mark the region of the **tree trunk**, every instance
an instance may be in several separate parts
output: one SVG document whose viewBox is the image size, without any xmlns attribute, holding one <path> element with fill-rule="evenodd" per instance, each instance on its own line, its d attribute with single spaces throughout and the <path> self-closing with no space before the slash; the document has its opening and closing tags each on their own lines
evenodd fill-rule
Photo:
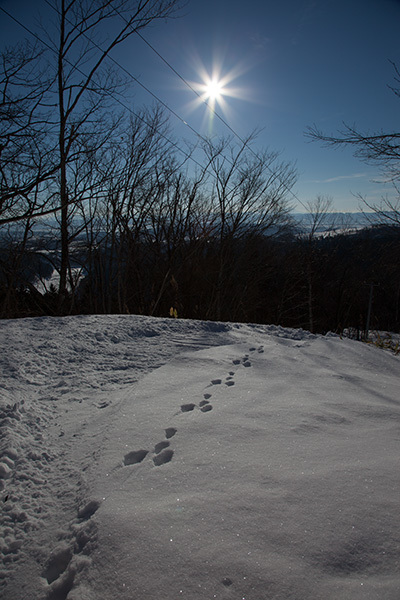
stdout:
<svg viewBox="0 0 400 600">
<path fill-rule="evenodd" d="M 61 245 L 60 270 L 59 291 L 58 289 L 59 301 L 58 309 L 61 314 L 65 311 L 65 306 L 67 294 L 67 276 L 69 261 L 68 217 L 68 199 L 67 176 L 66 129 L 66 119 L 64 103 L 64 83 L 63 60 L 65 37 L 65 0 L 62 0 L 61 4 L 60 27 L 60 39 L 58 59 L 58 90 L 59 112 L 59 142 L 60 164 L 60 215 L 61 221 L 60 225 Z"/>
</svg>

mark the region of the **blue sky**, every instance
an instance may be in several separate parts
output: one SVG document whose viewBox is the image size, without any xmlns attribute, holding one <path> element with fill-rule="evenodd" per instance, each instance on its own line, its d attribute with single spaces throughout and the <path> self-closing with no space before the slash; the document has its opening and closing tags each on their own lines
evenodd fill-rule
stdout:
<svg viewBox="0 0 400 600">
<path fill-rule="evenodd" d="M 255 0 L 189 0 L 174 20 L 158 23 L 143 31 L 143 35 L 166 60 L 190 83 L 201 83 L 201 68 L 209 73 L 218 65 L 222 76 L 235 75 L 227 87 L 233 89 L 237 97 L 223 96 L 225 108 L 217 105 L 217 111 L 235 132 L 244 137 L 255 129 L 262 129 L 253 147 L 280 150 L 282 159 L 295 162 L 300 176 L 294 190 L 301 202 L 313 201 L 318 194 L 331 197 L 337 210 L 348 211 L 358 210 L 359 200 L 355 195 L 362 194 L 372 203 L 383 194 L 392 193 L 390 188 L 374 181 L 379 179 L 378 170 L 354 158 L 350 149 L 339 150 L 325 149 L 318 143 L 308 141 L 304 134 L 307 126 L 315 124 L 329 135 L 341 128 L 343 121 L 364 131 L 397 130 L 400 101 L 387 86 L 394 83 L 394 71 L 390 61 L 400 64 L 400 47 L 398 35 L 400 20 L 400 0 L 282 0 L 278 2 Z M 217 118 L 211 121 L 206 106 L 193 103 L 196 97 L 142 40 L 133 38 L 115 56 L 129 71 L 201 134 L 218 136 L 231 134 Z M 0 4 L 28 25 L 33 27 L 32 4 L 23 0 L 0 0 Z M 8 42 L 25 34 L 0 15 L 0 36 Z M 195 142 L 195 135 L 171 115 L 171 125 L 177 136 Z M 142 88 L 134 86 L 135 105 L 152 104 L 153 100 Z M 44 0 L 36 0 L 35 7 L 48 13 Z"/>
</svg>

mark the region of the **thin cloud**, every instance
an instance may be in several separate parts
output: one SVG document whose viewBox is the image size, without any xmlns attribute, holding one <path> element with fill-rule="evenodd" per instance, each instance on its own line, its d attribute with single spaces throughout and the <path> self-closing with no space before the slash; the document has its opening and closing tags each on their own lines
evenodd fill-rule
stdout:
<svg viewBox="0 0 400 600">
<path fill-rule="evenodd" d="M 354 173 L 356 174 L 346 175 L 342 175 L 322 180 L 313 180 L 309 182 L 311 183 L 316 183 L 320 184 L 336 182 L 338 181 L 356 179 L 366 177 L 366 173 Z"/>
</svg>

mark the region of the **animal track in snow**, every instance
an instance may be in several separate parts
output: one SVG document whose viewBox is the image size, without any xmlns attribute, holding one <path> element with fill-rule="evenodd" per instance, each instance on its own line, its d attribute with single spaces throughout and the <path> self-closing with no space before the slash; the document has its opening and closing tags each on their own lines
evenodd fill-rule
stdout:
<svg viewBox="0 0 400 600">
<path fill-rule="evenodd" d="M 249 355 L 247 354 L 246 354 L 240 359 L 234 359 L 232 362 L 233 364 L 238 365 L 242 364 L 242 365 L 246 367 L 250 367 L 251 365 L 251 363 L 249 359 Z M 256 349 L 251 347 L 249 351 L 255 351 Z M 234 376 L 234 372 L 230 372 L 229 374 Z"/>
<path fill-rule="evenodd" d="M 251 352 L 255 352 L 257 350 L 258 353 L 263 353 L 264 351 L 264 347 L 262 345 L 257 348 L 257 349 L 254 347 L 249 348 L 250 353 Z"/>
<path fill-rule="evenodd" d="M 205 400 L 207 400 L 211 398 L 212 396 L 211 394 L 207 393 L 206 392 L 203 396 Z"/>
<path fill-rule="evenodd" d="M 204 400 L 200 401 L 199 405 L 201 412 L 208 412 L 212 410 L 213 408 L 211 404 L 210 404 L 208 400 Z"/>
<path fill-rule="evenodd" d="M 222 383 L 222 379 L 213 379 L 212 381 L 211 379 L 211 384 L 214 385 L 218 385 Z"/>
<path fill-rule="evenodd" d="M 173 427 L 170 427 L 165 429 L 166 440 L 163 440 L 155 444 L 153 452 L 154 455 L 153 462 L 156 467 L 171 461 L 174 451 L 169 448 L 170 444 L 167 440 L 176 434 L 177 429 Z M 150 451 L 141 449 L 139 450 L 131 451 L 126 454 L 123 461 L 125 466 L 141 463 Z M 89 506 L 84 513 L 89 513 L 95 506 Z M 193 410 L 192 408 L 187 410 Z"/>
<path fill-rule="evenodd" d="M 154 452 L 155 454 L 159 454 L 162 450 L 170 446 L 170 442 L 166 441 L 161 441 L 155 445 Z"/>
<path fill-rule="evenodd" d="M 173 427 L 169 427 L 165 429 L 165 435 L 167 439 L 169 439 L 175 435 L 177 431 L 177 429 Z"/>
<path fill-rule="evenodd" d="M 142 462 L 148 453 L 148 450 L 144 450 L 140 449 L 142 450 L 132 451 L 127 453 L 124 457 L 124 465 L 126 466 L 139 463 Z"/>
<path fill-rule="evenodd" d="M 169 427 L 164 430 L 166 439 L 155 444 L 153 452 L 153 462 L 156 467 L 171 461 L 174 451 L 169 448 L 170 444 L 168 440 L 174 436 L 177 432 L 176 427 Z M 123 462 L 125 466 L 141 463 L 150 452 L 147 450 L 141 449 L 128 452 L 124 457 Z M 187 412 L 192 410 L 195 408 L 195 404 L 181 405 L 182 412 Z M 89 513 L 93 510 L 92 515 L 97 509 L 94 504 L 86 507 L 85 513 Z"/>
<path fill-rule="evenodd" d="M 235 385 L 235 383 L 233 380 L 234 372 L 232 371 L 230 371 L 228 376 L 226 377 L 225 384 L 226 385 L 229 387 Z"/>
<path fill-rule="evenodd" d="M 184 412 L 189 412 L 194 410 L 195 406 L 195 404 L 193 403 L 187 403 L 189 404 L 185 404 L 181 405 L 181 411 Z"/>
<path fill-rule="evenodd" d="M 153 462 L 155 466 L 159 466 L 166 463 L 170 462 L 174 453 L 173 450 L 172 450 L 168 448 L 163 450 L 153 458 Z"/>
</svg>

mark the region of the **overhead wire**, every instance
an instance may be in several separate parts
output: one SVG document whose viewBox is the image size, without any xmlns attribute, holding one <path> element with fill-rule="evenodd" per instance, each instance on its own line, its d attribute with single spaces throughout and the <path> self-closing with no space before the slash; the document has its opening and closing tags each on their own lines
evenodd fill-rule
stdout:
<svg viewBox="0 0 400 600">
<path fill-rule="evenodd" d="M 0 10 L 4 13 L 40 43 L 53 52 L 57 51 L 49 44 L 18 19 L 7 11 L 7 10 L 0 6 Z M 159 132 L 160 137 L 167 141 L 170 145 L 174 147 L 189 160 L 193 162 L 202 169 L 203 167 L 193 156 L 181 148 L 177 143 L 173 141 L 164 134 Z M 113 94 L 112 93 L 112 98 L 124 108 L 151 128 L 152 125 L 145 120 L 141 115 L 136 112 L 129 106 Z M 149 90 L 143 86 L 150 94 L 166 108 L 172 112 L 174 112 L 154 94 Z M 68 61 L 71 66 L 82 75 L 87 76 L 80 68 L 75 65 L 73 65 Z M 136 78 L 127 71 L 126 71 L 134 80 L 141 85 L 142 85 Z M 116 63 L 121 69 L 125 68 Z M 175 116 L 183 121 L 177 114 Z M 193 129 L 194 133 L 199 134 Z"/>
<path fill-rule="evenodd" d="M 207 144 L 208 140 L 198 132 L 170 107 L 146 86 L 116 60 L 111 56 L 106 57 L 117 66 L 156 100 L 160 104 L 165 108 L 187 127 L 200 139 Z M 1 10 L 39 42 L 56 54 L 56 49 L 46 42 L 22 22 L 0 6 Z M 174 147 L 189 160 L 202 169 L 203 165 L 194 158 L 191 153 L 186 152 L 175 142 L 171 140 L 165 134 L 159 133 L 160 137 L 166 140 L 170 145 Z M 129 106 L 113 94 L 109 94 L 113 99 L 132 114 L 141 120 L 150 127 L 151 126 L 142 116 L 138 114 Z M 99 45 L 86 34 L 81 34 L 99 50 L 103 51 Z M 84 76 L 87 76 L 78 66 L 72 65 L 70 61 L 66 61 L 79 73 Z M 59 12 L 48 0 L 44 0 L 48 5 L 59 14 Z M 217 180 L 217 175 L 211 172 L 211 176 Z M 229 162 L 233 165 L 233 162 L 227 157 L 223 157 Z"/>
<path fill-rule="evenodd" d="M 206 106 L 210 112 L 212 112 L 237 139 L 258 159 L 260 158 L 247 141 L 242 138 L 226 121 L 199 93 L 158 51 L 154 47 L 139 31 L 134 32 L 167 66 Z M 300 205 L 308 211 L 308 207 L 297 197 L 297 195 L 281 181 L 287 192 L 289 192 Z M 273 171 L 267 167 L 271 172 Z M 119 13 L 119 11 L 115 11 Z M 123 18 L 121 14 L 121 18 Z"/>
<path fill-rule="evenodd" d="M 205 98 L 202 97 L 199 93 L 161 54 L 156 50 L 152 44 L 149 43 L 139 31 L 135 31 L 136 35 L 164 62 L 167 66 L 207 107 L 209 111 L 213 113 L 224 125 L 236 137 L 247 147 L 247 143 L 226 121 Z"/>
<path fill-rule="evenodd" d="M 141 87 L 150 95 L 160 104 L 165 108 L 187 127 L 196 135 L 201 139 L 205 140 L 205 138 L 200 134 L 175 111 L 161 99 L 144 84 L 122 65 L 115 59 L 109 54 L 107 58 L 117 66 L 122 71 L 127 75 Z M 96 48 L 101 51 L 103 51 L 100 45 L 95 42 L 95 41 L 85 34 L 81 34 Z M 44 0 L 49 6 L 59 14 L 58 10 L 48 1 L 50 0 Z"/>
<path fill-rule="evenodd" d="M 154 47 L 137 29 L 135 33 L 167 66 L 205 105 L 209 111 L 213 113 L 242 144 L 254 155 L 257 160 L 261 160 L 259 156 L 248 143 L 248 141 L 243 139 L 226 121 L 198 92 L 161 54 Z M 280 182 L 286 191 L 301 205 L 308 211 L 308 208 L 286 184 L 281 179 Z M 116 9 L 114 7 L 114 10 L 126 24 L 128 23 L 127 19 Z M 273 174 L 273 171 L 267 165 L 267 169 Z M 183 121 L 179 116 L 178 118 Z"/>
<path fill-rule="evenodd" d="M 254 155 L 257 160 L 261 160 L 259 156 L 248 143 L 248 140 L 244 140 L 226 121 L 195 89 L 144 37 L 139 31 L 134 31 L 137 35 L 167 66 L 205 105 L 243 145 Z M 189 128 L 199 139 L 206 143 L 210 142 L 203 136 L 182 117 L 165 102 L 138 79 L 127 69 L 116 60 L 112 56 L 108 55 L 108 59 L 112 61 L 116 66 L 141 87 L 185 126 Z M 15 22 L 37 40 L 53 52 L 57 52 L 54 48 L 46 42 L 28 27 L 2 7 L 0 5 L 0 10 Z M 201 168 L 203 167 L 192 155 L 186 152 L 176 143 L 163 134 L 159 135 L 174 147 L 189 160 Z M 141 115 L 137 114 L 130 106 L 128 106 L 112 93 L 113 99 L 132 114 L 150 126 Z M 288 186 L 278 176 L 278 179 L 285 190 L 301 205 L 307 210 L 309 209 Z M 95 41 L 85 34 L 83 34 L 98 50 L 102 51 L 102 49 Z M 48 0 L 44 0 L 48 5 L 59 14 L 57 8 L 52 5 Z M 116 9 L 113 10 L 127 23 L 125 17 Z M 74 65 L 72 66 L 81 74 L 85 76 L 85 73 Z M 233 165 L 232 161 L 228 157 L 224 156 L 225 159 Z M 270 167 L 266 165 L 271 174 L 274 174 Z"/>
</svg>

